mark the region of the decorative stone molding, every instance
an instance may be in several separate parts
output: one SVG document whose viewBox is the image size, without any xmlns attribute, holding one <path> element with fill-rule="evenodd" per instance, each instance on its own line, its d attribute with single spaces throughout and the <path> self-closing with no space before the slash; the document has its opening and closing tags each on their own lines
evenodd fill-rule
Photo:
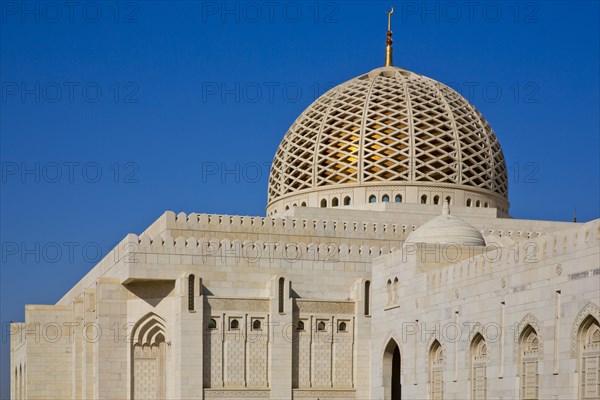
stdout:
<svg viewBox="0 0 600 400">
<path fill-rule="evenodd" d="M 240 389 L 229 390 L 217 389 L 204 389 L 205 400 L 220 399 L 270 399 L 270 390 L 254 390 L 250 389 L 246 390 Z"/>
<path fill-rule="evenodd" d="M 520 337 L 524 329 L 529 325 L 535 330 L 539 341 L 539 359 L 542 360 L 544 355 L 544 342 L 542 329 L 542 325 L 537 318 L 530 313 L 527 313 L 518 324 L 517 328 L 514 333 L 513 354 L 513 361 L 517 363 L 519 356 L 519 343 Z"/>
<path fill-rule="evenodd" d="M 242 312 L 246 311 L 251 312 L 269 312 L 269 300 L 265 299 L 223 298 L 207 297 L 207 300 L 212 312 L 221 311 L 233 312 L 238 311 Z"/>
<path fill-rule="evenodd" d="M 316 301 L 297 299 L 296 298 L 295 303 L 300 313 L 307 314 L 332 314 L 330 315 L 347 314 L 352 315 L 355 311 L 355 302 L 351 301 Z"/>
<path fill-rule="evenodd" d="M 570 345 L 571 355 L 576 358 L 577 354 L 577 349 L 578 335 L 581 325 L 587 316 L 588 317 L 590 315 L 600 322 L 600 307 L 592 302 L 589 302 L 582 308 L 575 318 L 571 331 Z"/>
<path fill-rule="evenodd" d="M 352 399 L 356 397 L 355 390 L 335 389 L 328 390 L 320 389 L 313 390 L 303 389 L 293 389 L 293 398 L 296 399 L 347 399 Z"/>
</svg>

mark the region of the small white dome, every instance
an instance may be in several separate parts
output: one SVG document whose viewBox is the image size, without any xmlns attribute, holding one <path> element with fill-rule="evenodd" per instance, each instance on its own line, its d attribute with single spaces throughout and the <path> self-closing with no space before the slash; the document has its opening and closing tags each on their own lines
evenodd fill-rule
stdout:
<svg viewBox="0 0 600 400">
<path fill-rule="evenodd" d="M 473 226 L 461 219 L 451 215 L 447 203 L 445 203 L 443 214 L 434 218 L 422 225 L 408 236 L 406 243 L 432 243 L 445 245 L 448 244 L 456 244 L 466 246 L 486 246 L 482 233 Z"/>
</svg>

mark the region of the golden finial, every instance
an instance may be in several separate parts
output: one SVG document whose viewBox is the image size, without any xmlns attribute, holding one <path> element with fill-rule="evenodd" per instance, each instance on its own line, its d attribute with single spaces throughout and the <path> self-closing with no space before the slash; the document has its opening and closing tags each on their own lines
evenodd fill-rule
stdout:
<svg viewBox="0 0 600 400">
<path fill-rule="evenodd" d="M 573 222 L 575 223 L 577 222 L 576 211 L 576 207 L 574 210 L 574 215 Z"/>
<path fill-rule="evenodd" d="M 385 66 L 392 66 L 392 47 L 393 39 L 392 41 L 391 21 L 391 17 L 394 12 L 394 8 L 392 5 L 391 10 L 391 11 L 385 13 L 388 15 L 388 26 L 386 44 L 386 53 Z"/>
</svg>

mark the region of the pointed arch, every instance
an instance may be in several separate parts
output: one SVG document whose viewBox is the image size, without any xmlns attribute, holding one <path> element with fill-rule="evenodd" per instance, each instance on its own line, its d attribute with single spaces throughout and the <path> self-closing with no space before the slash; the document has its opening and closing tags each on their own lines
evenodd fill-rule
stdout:
<svg viewBox="0 0 600 400">
<path fill-rule="evenodd" d="M 583 400 L 600 399 L 600 323 L 598 318 L 591 314 L 588 314 L 581 323 L 578 330 L 577 345 L 577 369 L 579 372 L 579 399 Z"/>
<path fill-rule="evenodd" d="M 391 334 L 384 343 L 386 343 L 383 351 L 382 376 L 382 385 L 384 389 L 384 400 L 401 400 L 402 384 L 401 380 L 402 372 L 402 354 L 399 343 Z"/>
<path fill-rule="evenodd" d="M 166 323 L 164 319 L 154 313 L 148 313 L 139 320 L 134 326 L 132 332 L 131 351 L 132 361 L 131 365 L 133 382 L 132 386 L 132 399 L 165 398 L 166 394 L 166 358 L 167 344 Z"/>
<path fill-rule="evenodd" d="M 580 331 L 583 325 L 582 324 L 587 317 L 590 316 L 594 317 L 598 321 L 600 321 L 600 307 L 592 302 L 588 302 L 579 312 L 575 318 L 571 331 L 571 354 L 574 358 L 578 356 L 578 347 L 577 347 L 579 336 Z"/>
<path fill-rule="evenodd" d="M 470 371 L 472 400 L 485 400 L 487 397 L 487 375 L 488 353 L 487 342 L 481 333 L 477 332 L 474 336 L 470 343 Z"/>
<path fill-rule="evenodd" d="M 527 324 L 522 330 L 519 336 L 519 354 L 518 363 L 520 383 L 520 399 L 525 400 L 529 400 L 538 399 L 539 393 L 539 362 L 541 358 L 541 341 L 537 330 L 531 324 Z"/>
<path fill-rule="evenodd" d="M 440 342 L 436 337 L 429 348 L 428 356 L 429 358 L 429 372 L 430 398 L 433 400 L 443 400 L 443 393 L 444 389 L 443 384 L 443 374 L 445 362 L 445 352 Z"/>
<path fill-rule="evenodd" d="M 532 313 L 527 313 L 521 320 L 518 325 L 514 333 L 514 337 L 513 358 L 516 363 L 519 359 L 519 351 L 520 339 L 522 334 L 524 330 L 528 325 L 532 327 L 536 332 L 539 339 L 539 358 L 543 360 L 543 344 L 542 325 L 536 317 Z"/>
</svg>

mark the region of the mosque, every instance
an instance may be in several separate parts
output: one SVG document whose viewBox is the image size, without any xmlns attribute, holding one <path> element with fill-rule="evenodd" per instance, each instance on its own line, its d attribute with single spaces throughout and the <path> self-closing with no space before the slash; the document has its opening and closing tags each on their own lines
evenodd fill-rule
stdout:
<svg viewBox="0 0 600 400">
<path fill-rule="evenodd" d="M 265 217 L 165 212 L 141 234 L 130 234 L 54 305 L 26 305 L 24 322 L 11 324 L 11 395 L 13 399 L 451 399 L 600 399 L 600 220 L 580 223 L 511 219 L 507 173 L 501 146 L 492 128 L 474 106 L 447 85 L 392 65 L 392 36 L 389 16 L 385 65 L 341 84 L 318 98 L 292 124 L 275 153 L 271 169 Z"/>
</svg>

